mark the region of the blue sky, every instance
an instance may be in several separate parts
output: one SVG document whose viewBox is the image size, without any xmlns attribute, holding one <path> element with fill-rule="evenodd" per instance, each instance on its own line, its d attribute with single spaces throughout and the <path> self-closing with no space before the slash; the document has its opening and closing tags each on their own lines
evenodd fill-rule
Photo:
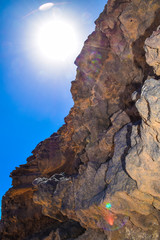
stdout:
<svg viewBox="0 0 160 240">
<path fill-rule="evenodd" d="M 44 19 L 49 14 L 51 14 L 51 10 L 42 13 L 38 11 L 28 16 L 29 13 L 37 9 L 42 4 L 48 2 L 44 0 L 1 0 L 0 11 L 0 107 L 1 111 L 0 122 L 0 144 L 1 148 L 0 161 L 0 200 L 11 185 L 11 180 L 9 177 L 10 172 L 17 166 L 26 162 L 26 158 L 31 155 L 31 151 L 35 148 L 38 143 L 48 137 L 60 127 L 64 123 L 63 119 L 68 114 L 73 103 L 70 91 L 70 82 L 75 79 L 75 70 L 74 61 L 81 49 L 86 38 L 94 29 L 94 22 L 104 8 L 106 0 L 72 0 L 60 5 L 55 5 L 58 12 L 62 15 L 68 16 L 74 22 L 80 40 L 79 51 L 66 63 L 56 65 L 55 63 L 42 61 L 44 59 L 38 59 L 34 58 L 34 52 L 29 43 L 32 42 L 33 30 L 34 24 Z M 63 2 L 58 0 L 55 3 Z"/>
</svg>

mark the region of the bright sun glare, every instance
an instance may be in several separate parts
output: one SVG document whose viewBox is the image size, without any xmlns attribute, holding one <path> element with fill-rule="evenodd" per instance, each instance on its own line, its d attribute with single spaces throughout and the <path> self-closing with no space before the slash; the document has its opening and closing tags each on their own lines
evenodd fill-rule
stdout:
<svg viewBox="0 0 160 240">
<path fill-rule="evenodd" d="M 58 19 L 47 19 L 40 24 L 35 32 L 35 42 L 34 44 L 37 50 L 38 54 L 38 56 L 40 56 L 46 60 L 59 62 L 60 61 L 64 61 L 75 56 L 79 50 L 79 42 L 78 35 L 74 26 L 74 23 L 70 22 L 65 19 L 60 19 L 56 18 Z"/>
</svg>

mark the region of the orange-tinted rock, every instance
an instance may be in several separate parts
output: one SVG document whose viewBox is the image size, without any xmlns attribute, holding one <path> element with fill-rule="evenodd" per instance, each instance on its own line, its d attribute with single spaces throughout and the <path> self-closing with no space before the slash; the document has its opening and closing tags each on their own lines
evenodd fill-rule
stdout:
<svg viewBox="0 0 160 240">
<path fill-rule="evenodd" d="M 27 163 L 17 168 L 11 174 L 13 181 L 13 186 L 6 194 L 3 199 L 2 214 L 2 219 L 0 227 L 0 239 L 5 240 L 10 239 L 14 240 L 35 239 L 55 239 L 68 239 L 60 236 L 60 231 L 55 229 L 61 222 L 66 221 L 70 218 L 80 222 L 86 228 L 93 228 L 77 239 L 85 239 L 93 236 L 94 229 L 98 229 L 95 234 L 100 240 L 109 234 L 105 229 L 106 223 L 102 212 L 104 203 L 109 199 L 114 202 L 115 206 L 111 211 L 121 220 L 130 218 L 126 224 L 126 227 L 112 234 L 112 239 L 135 239 L 158 240 L 159 217 L 158 213 L 159 205 L 159 195 L 154 183 L 154 192 L 150 185 L 142 183 L 143 189 L 149 186 L 150 193 L 154 195 L 153 205 L 148 195 L 136 187 L 138 162 L 137 153 L 133 156 L 135 160 L 131 167 L 127 164 L 128 174 L 126 168 L 125 158 L 132 143 L 138 139 L 136 130 L 138 125 L 127 124 L 130 120 L 134 122 L 140 119 L 131 95 L 142 87 L 144 77 L 153 74 L 152 69 L 146 64 L 143 47 L 145 39 L 149 37 L 158 26 L 160 21 L 160 0 L 109 0 L 100 16 L 96 21 L 96 28 L 86 41 L 82 50 L 75 62 L 77 69 L 76 79 L 72 83 L 71 89 L 74 105 L 69 114 L 65 119 L 65 124 L 53 135 L 39 144 L 33 152 L 32 156 L 27 159 Z M 147 151 L 151 154 L 153 158 L 157 158 L 156 151 L 150 152 L 156 148 L 148 147 Z M 146 104 L 142 104 L 140 113 L 145 119 Z M 32 181 L 36 178 L 40 178 L 36 181 L 38 190 L 34 196 L 35 189 L 32 185 Z M 137 147 L 137 152 L 143 144 L 138 142 Z M 144 140 L 149 143 L 148 138 L 144 133 Z M 153 132 L 152 126 L 149 132 L 151 137 Z M 50 229 L 44 234 L 47 225 Z M 144 173 L 138 178 L 143 180 Z M 42 204 L 43 212 L 40 206 L 34 203 Z M 155 160 L 154 165 L 159 164 Z M 60 172 L 64 172 L 63 178 Z M 58 219 L 58 223 L 52 219 Z"/>
</svg>

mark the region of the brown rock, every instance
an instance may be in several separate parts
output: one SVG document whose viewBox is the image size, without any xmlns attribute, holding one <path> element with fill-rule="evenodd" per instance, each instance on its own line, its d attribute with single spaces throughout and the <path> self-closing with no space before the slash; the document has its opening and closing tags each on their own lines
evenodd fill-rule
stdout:
<svg viewBox="0 0 160 240">
<path fill-rule="evenodd" d="M 43 213 L 55 219 L 55 214 L 58 210 L 68 217 L 80 222 L 85 228 L 91 228 L 104 230 L 107 229 L 113 231 L 117 226 L 122 227 L 125 223 L 127 228 L 124 228 L 116 234 L 113 234 L 113 239 L 122 239 L 129 234 L 130 224 L 134 223 L 134 235 L 132 231 L 132 238 L 136 237 L 141 227 L 141 234 L 138 239 L 143 236 L 149 236 L 145 239 L 159 239 L 159 235 L 156 234 L 157 238 L 152 238 L 152 233 L 155 232 L 158 234 L 159 220 L 159 214 L 152 205 L 154 197 L 139 191 L 136 186 L 135 181 L 129 177 L 125 169 L 125 156 L 127 155 L 129 147 L 129 141 L 132 128 L 132 124 L 130 124 L 123 127 L 120 131 L 115 134 L 114 141 L 115 147 L 113 156 L 109 163 L 100 164 L 100 167 L 94 163 L 89 162 L 86 171 L 77 177 L 67 179 L 67 178 L 61 179 L 59 175 L 56 176 L 60 179 L 56 181 L 55 176 L 49 179 L 39 179 L 35 180 L 38 190 L 35 194 L 35 202 L 43 206 Z M 108 214 L 114 216 L 114 223 L 112 226 L 106 221 Z M 107 210 L 105 206 L 107 202 L 111 203 L 111 211 Z M 109 234 L 106 230 L 105 234 L 109 237 Z M 136 230 L 135 226 L 138 227 Z"/>
<path fill-rule="evenodd" d="M 99 207 L 107 201 L 107 197 L 116 203 L 112 213 L 117 215 L 117 221 L 130 218 L 126 227 L 111 235 L 112 239 L 121 239 L 158 239 L 157 231 L 159 216 L 157 211 L 153 206 L 158 206 L 157 197 L 159 196 L 157 182 L 159 178 L 157 170 L 154 175 L 152 171 L 159 167 L 159 142 L 157 122 L 159 118 L 155 96 L 151 99 L 153 110 L 149 114 L 145 99 L 139 109 L 144 121 L 141 128 L 143 139 L 138 135 L 139 127 L 133 124 L 126 125 L 130 120 L 134 122 L 140 119 L 131 96 L 133 92 L 141 88 L 144 77 L 152 73 L 145 61 L 143 45 L 145 41 L 159 25 L 160 19 L 160 0 L 109 0 L 103 12 L 96 21 L 96 27 L 85 43 L 81 53 L 76 59 L 77 71 L 76 79 L 72 83 L 71 89 L 74 105 L 69 114 L 65 119 L 65 124 L 53 135 L 39 144 L 33 152 L 33 156 L 29 157 L 26 164 L 21 166 L 12 172 L 13 186 L 6 194 L 3 199 L 2 210 L 2 220 L 0 224 L 0 239 L 5 240 L 9 239 L 16 240 L 32 239 L 32 237 L 43 238 L 53 238 L 54 234 L 58 234 L 59 222 L 68 221 L 68 217 L 77 221 L 87 228 L 98 229 L 102 231 L 94 234 L 100 239 L 104 239 L 103 226 L 107 224 Z M 37 177 L 38 190 L 34 198 L 35 203 L 42 204 L 43 214 L 40 206 L 33 203 L 33 195 L 36 189 L 32 185 L 32 181 Z M 132 148 L 136 145 L 136 153 L 131 149 L 125 165 L 125 158 L 131 145 L 130 140 L 131 131 Z M 88 230 L 84 236 L 93 236 L 93 230 Z M 149 193 L 156 200 L 152 206 Z M 44 235 L 46 226 L 50 226 L 50 230 Z M 149 122 L 152 126 L 145 125 L 145 121 Z M 146 153 L 141 151 L 145 145 Z M 122 209 L 118 208 L 118 203 L 122 205 Z M 138 226 L 143 230 L 141 235 Z M 138 174 L 142 166 L 142 174 Z M 146 161 L 152 162 L 149 166 Z M 152 182 L 147 180 L 148 175 Z M 138 184 L 138 190 L 135 183 L 135 180 Z M 99 228 L 99 220 L 102 225 Z M 143 180 L 148 181 L 146 185 Z M 144 193 L 137 193 L 136 190 Z M 61 172 L 65 172 L 62 177 Z M 127 163 L 127 172 L 125 166 Z M 149 189 L 144 191 L 145 187 Z M 58 219 L 58 222 L 52 219 Z"/>
<path fill-rule="evenodd" d="M 88 229 L 83 235 L 75 239 L 76 240 L 98 240 L 96 239 L 101 240 L 107 240 L 106 234 L 105 236 L 103 232 L 96 231 L 91 229 Z"/>
</svg>

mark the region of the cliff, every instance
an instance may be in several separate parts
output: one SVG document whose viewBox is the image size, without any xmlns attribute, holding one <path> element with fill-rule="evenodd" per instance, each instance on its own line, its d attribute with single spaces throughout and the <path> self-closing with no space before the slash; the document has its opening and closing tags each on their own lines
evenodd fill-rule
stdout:
<svg viewBox="0 0 160 240">
<path fill-rule="evenodd" d="M 27 159 L 27 163 L 17 168 L 11 174 L 13 187 L 4 195 L 2 205 L 2 219 L 0 225 L 0 240 L 72 240 L 101 240 L 105 239 L 134 240 L 156 240 L 160 239 L 160 119 L 160 83 L 157 79 L 160 74 L 160 31 L 158 27 L 160 23 L 160 0 L 109 0 L 96 22 L 95 31 L 88 37 L 80 54 L 76 59 L 77 71 L 76 79 L 72 83 L 71 91 L 74 101 L 74 105 L 69 114 L 65 119 L 65 125 L 47 139 L 37 145 L 32 156 Z"/>
</svg>

